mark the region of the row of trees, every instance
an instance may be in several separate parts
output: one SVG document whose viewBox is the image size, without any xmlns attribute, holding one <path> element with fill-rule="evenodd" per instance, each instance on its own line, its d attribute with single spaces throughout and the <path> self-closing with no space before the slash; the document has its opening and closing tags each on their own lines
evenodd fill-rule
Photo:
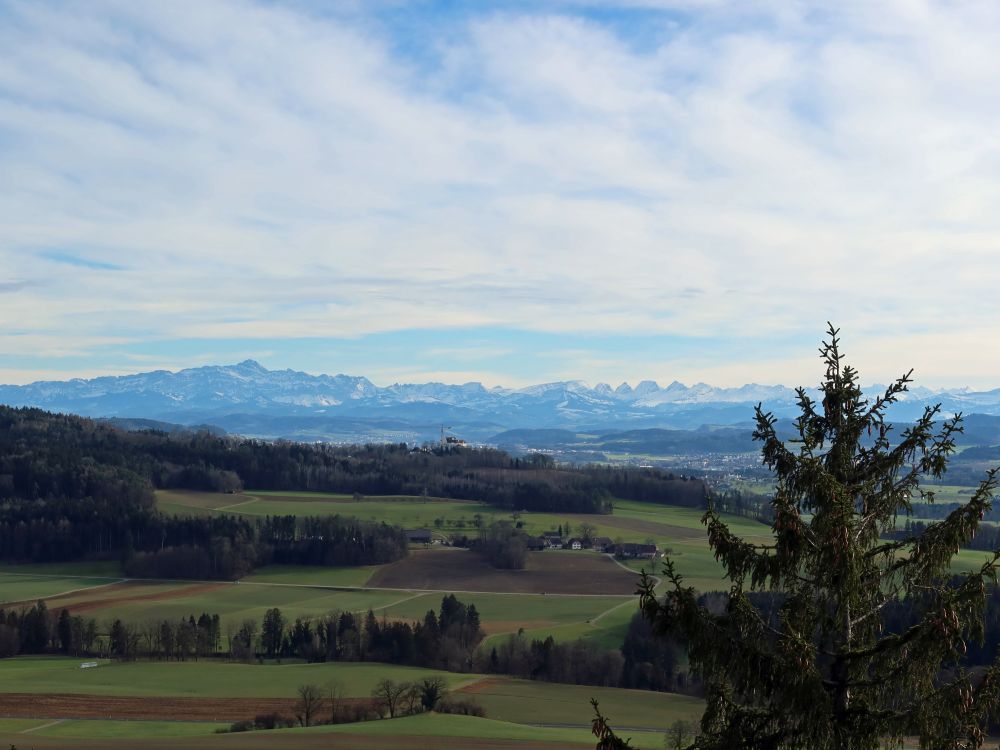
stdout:
<svg viewBox="0 0 1000 750">
<path fill-rule="evenodd" d="M 0 610 L 0 657 L 28 654 L 61 653 L 76 656 L 93 655 L 130 661 L 139 657 L 183 660 L 215 655 L 221 652 L 222 644 L 219 615 L 203 613 L 196 619 L 194 615 L 176 620 L 167 619 L 133 623 L 115 619 L 101 628 L 96 619 L 71 614 L 67 609 L 62 609 L 56 618 L 49 610 L 43 600 L 29 608 Z"/>
<path fill-rule="evenodd" d="M 482 650 L 477 655 L 474 668 L 478 671 L 511 675 L 527 679 L 574 684 L 630 688 L 700 695 L 701 683 L 688 672 L 684 643 L 655 634 L 648 623 L 638 612 L 631 620 L 623 646 L 620 650 L 603 649 L 587 641 L 557 642 L 550 636 L 544 639 L 527 639 L 522 632 L 509 636 L 487 652 Z"/>
<path fill-rule="evenodd" d="M 481 553 L 492 566 L 501 569 L 520 570 L 524 568 L 527 560 L 528 544 L 528 535 L 510 522 L 499 521 L 491 524 L 486 529 L 481 529 L 479 538 L 472 540 L 465 538 L 461 540 L 471 548 Z"/>
<path fill-rule="evenodd" d="M 343 660 L 373 661 L 465 671 L 469 668 L 474 651 L 484 636 L 478 612 L 473 604 L 465 605 L 453 595 L 443 596 L 439 612 L 429 609 L 421 621 L 410 623 L 377 618 L 371 610 L 361 619 L 350 611 L 317 618 L 298 618 L 293 622 L 288 622 L 278 607 L 268 610 L 263 619 L 259 632 L 249 623 L 244 623 L 238 634 L 237 642 L 246 646 L 248 651 L 244 656 L 258 655 L 276 659 L 295 657 L 312 662 Z"/>
<path fill-rule="evenodd" d="M 262 564 L 276 563 L 336 566 L 378 564 L 395 561 L 407 554 L 407 538 L 402 528 L 340 516 L 306 517 L 284 516 L 252 519 L 234 515 L 181 517 L 164 515 L 142 506 L 100 501 L 93 498 L 61 499 L 41 501 L 9 500 L 0 506 L 0 560 L 42 562 L 115 556 L 122 561 L 126 574 L 133 577 L 238 579 Z"/>
<path fill-rule="evenodd" d="M 345 697 L 347 691 L 342 683 L 333 681 L 324 685 L 309 683 L 298 686 L 293 719 L 276 714 L 259 715 L 253 719 L 234 723 L 228 731 L 237 732 L 283 728 L 297 725 L 307 727 L 314 725 L 348 723 L 398 717 L 432 711 L 480 716 L 485 716 L 485 710 L 472 700 L 456 700 L 449 697 L 445 680 L 438 675 L 410 682 L 400 682 L 390 679 L 380 680 L 372 690 L 370 700 Z"/>
<path fill-rule="evenodd" d="M 247 619 L 240 623 L 229 622 L 223 627 L 217 614 L 191 615 L 187 618 L 138 621 L 113 620 L 100 627 L 95 619 L 72 614 L 65 608 L 54 618 L 43 600 L 29 608 L 0 610 L 0 656 L 57 652 L 75 655 L 96 655 L 124 660 L 143 658 L 182 660 L 226 654 L 236 660 L 299 658 L 312 662 L 333 661 L 372 661 L 466 671 L 471 667 L 474 652 L 484 636 L 475 605 L 465 605 L 453 595 L 443 596 L 439 611 L 429 610 L 421 621 L 410 623 L 377 618 L 371 610 L 362 618 L 348 611 L 315 618 L 297 618 L 290 623 L 278 608 L 269 609 L 261 620 Z"/>
<path fill-rule="evenodd" d="M 510 675 L 522 678 L 553 682 L 614 687 L 620 686 L 624 660 L 620 651 L 597 648 L 588 641 L 557 642 L 550 636 L 542 640 L 538 639 L 528 640 L 522 632 L 508 636 L 486 653 L 481 651 L 474 666 L 477 671 Z"/>
</svg>

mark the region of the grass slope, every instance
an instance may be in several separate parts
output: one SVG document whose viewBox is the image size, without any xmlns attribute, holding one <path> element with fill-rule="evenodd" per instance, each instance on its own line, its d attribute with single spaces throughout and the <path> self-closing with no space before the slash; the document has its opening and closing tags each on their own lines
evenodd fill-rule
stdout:
<svg viewBox="0 0 1000 750">
<path fill-rule="evenodd" d="M 114 582 L 114 579 L 77 578 L 57 575 L 33 575 L 25 573 L 8 573 L 4 568 L 0 573 L 0 606 L 17 602 L 32 603 L 39 599 L 62 595 L 67 595 L 71 592 L 81 592 L 82 588 L 92 590 L 96 587 L 105 586 Z"/>
<path fill-rule="evenodd" d="M 440 675 L 453 688 L 475 681 L 478 677 L 417 668 L 373 663 L 350 663 L 344 662 L 317 664 L 290 663 L 265 665 L 228 663 L 216 661 L 188 662 L 142 662 L 120 663 L 102 661 L 98 668 L 79 669 L 82 660 L 62 657 L 19 657 L 0 660 L 0 692 L 63 693 L 99 695 L 224 697 L 259 697 L 294 698 L 298 686 L 308 683 L 325 684 L 335 680 L 341 682 L 351 697 L 368 697 L 376 683 L 383 679 L 409 681 Z"/>
<path fill-rule="evenodd" d="M 598 699 L 602 711 L 615 726 L 655 730 L 667 728 L 675 719 L 699 719 L 704 706 L 700 699 L 667 693 L 547 683 L 503 677 L 489 677 L 468 686 L 460 691 L 484 706 L 488 717 L 520 723 L 579 725 L 588 721 L 591 715 L 590 698 Z"/>
<path fill-rule="evenodd" d="M 66 720 L 39 729 L 31 733 L 32 739 L 39 736 L 73 738 L 145 738 L 156 737 L 175 738 L 210 735 L 222 728 L 228 728 L 228 724 L 200 722 L 164 721 Z"/>
</svg>

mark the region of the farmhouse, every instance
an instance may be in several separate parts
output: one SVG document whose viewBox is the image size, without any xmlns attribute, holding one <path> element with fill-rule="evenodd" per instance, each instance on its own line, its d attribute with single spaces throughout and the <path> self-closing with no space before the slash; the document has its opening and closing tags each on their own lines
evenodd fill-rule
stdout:
<svg viewBox="0 0 1000 750">
<path fill-rule="evenodd" d="M 594 537 L 591 541 L 591 549 L 604 552 L 613 551 L 614 543 L 610 537 Z"/>
<path fill-rule="evenodd" d="M 625 558 L 654 559 L 658 554 L 658 548 L 653 544 L 623 543 L 615 546 L 614 552 L 617 557 Z"/>
<path fill-rule="evenodd" d="M 432 538 L 430 530 L 424 529 L 418 529 L 416 530 L 406 530 L 407 539 L 409 543 L 418 544 L 431 544 Z"/>
<path fill-rule="evenodd" d="M 583 549 L 584 545 L 583 540 L 576 538 L 572 538 L 567 542 L 566 547 L 573 550 L 579 550 Z"/>
<path fill-rule="evenodd" d="M 548 548 L 553 549 L 561 549 L 565 546 L 561 537 L 556 536 L 554 537 L 547 537 L 545 540 Z"/>
</svg>

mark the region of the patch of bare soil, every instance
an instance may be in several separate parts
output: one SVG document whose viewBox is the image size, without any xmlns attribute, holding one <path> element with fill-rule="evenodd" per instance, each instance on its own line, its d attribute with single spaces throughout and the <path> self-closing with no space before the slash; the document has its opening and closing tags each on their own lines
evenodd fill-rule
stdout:
<svg viewBox="0 0 1000 750">
<path fill-rule="evenodd" d="M 636 576 L 617 565 L 606 556 L 588 552 L 548 551 L 529 553 L 525 570 L 505 570 L 493 568 L 479 555 L 471 551 L 451 549 L 413 551 L 407 558 L 378 569 L 368 583 L 372 587 L 508 593 L 536 593 L 608 595 L 631 595 L 635 590 Z"/>
<path fill-rule="evenodd" d="M 604 526 L 611 527 L 625 531 L 633 531 L 664 541 L 694 539 L 706 539 L 706 531 L 702 528 L 691 528 L 654 521 L 611 515 L 613 516 L 601 516 L 600 523 Z M 586 516 L 577 516 L 580 523 L 588 521 Z"/>
<path fill-rule="evenodd" d="M 160 591 L 148 591 L 144 593 L 129 594 L 129 588 L 148 587 L 148 583 L 138 582 L 125 582 L 95 589 L 91 592 L 80 592 L 62 597 L 58 596 L 45 600 L 50 610 L 67 609 L 74 614 L 130 603 L 160 601 L 201 595 L 232 584 L 226 583 L 200 583 L 187 586 L 165 587 Z"/>
<path fill-rule="evenodd" d="M 492 687 L 503 683 L 502 679 L 490 677 L 486 677 L 459 688 L 453 692 L 469 694 L 476 694 L 488 691 Z"/>
<path fill-rule="evenodd" d="M 30 739 L 30 747 L 34 750 L 131 750 L 137 746 L 147 750 L 225 750 L 229 748 L 244 750 L 272 750 L 277 747 L 293 750 L 327 750 L 334 747 L 341 750 L 439 750 L 443 747 L 460 748 L 464 750 L 580 750 L 581 745 L 575 743 L 458 737 L 354 734 L 350 733 L 300 733 L 246 732 L 193 737 L 126 739 L 86 739 L 48 736 L 33 734 L 28 736 L 0 733 L 0 741 L 20 746 Z"/>
<path fill-rule="evenodd" d="M 295 699 L 243 698 L 209 698 L 102 696 L 79 694 L 43 694 L 7 693 L 0 695 L 0 716 L 22 718 L 55 718 L 137 720 L 234 721 L 253 718 L 257 714 L 276 713 L 287 716 L 294 716 Z"/>
</svg>

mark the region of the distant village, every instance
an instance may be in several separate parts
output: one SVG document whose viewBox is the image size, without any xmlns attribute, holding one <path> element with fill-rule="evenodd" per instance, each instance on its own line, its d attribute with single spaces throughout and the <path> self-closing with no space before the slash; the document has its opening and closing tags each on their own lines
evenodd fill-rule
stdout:
<svg viewBox="0 0 1000 750">
<path fill-rule="evenodd" d="M 529 551 L 558 550 L 589 550 L 613 555 L 620 559 L 654 559 L 660 556 L 660 550 L 656 544 L 625 542 L 614 542 L 610 537 L 598 536 L 587 539 L 576 537 L 564 538 L 560 531 L 546 531 L 540 536 L 527 536 L 526 543 Z M 428 529 L 406 530 L 407 537 L 410 544 L 449 544 L 445 539 L 436 536 Z"/>
</svg>

